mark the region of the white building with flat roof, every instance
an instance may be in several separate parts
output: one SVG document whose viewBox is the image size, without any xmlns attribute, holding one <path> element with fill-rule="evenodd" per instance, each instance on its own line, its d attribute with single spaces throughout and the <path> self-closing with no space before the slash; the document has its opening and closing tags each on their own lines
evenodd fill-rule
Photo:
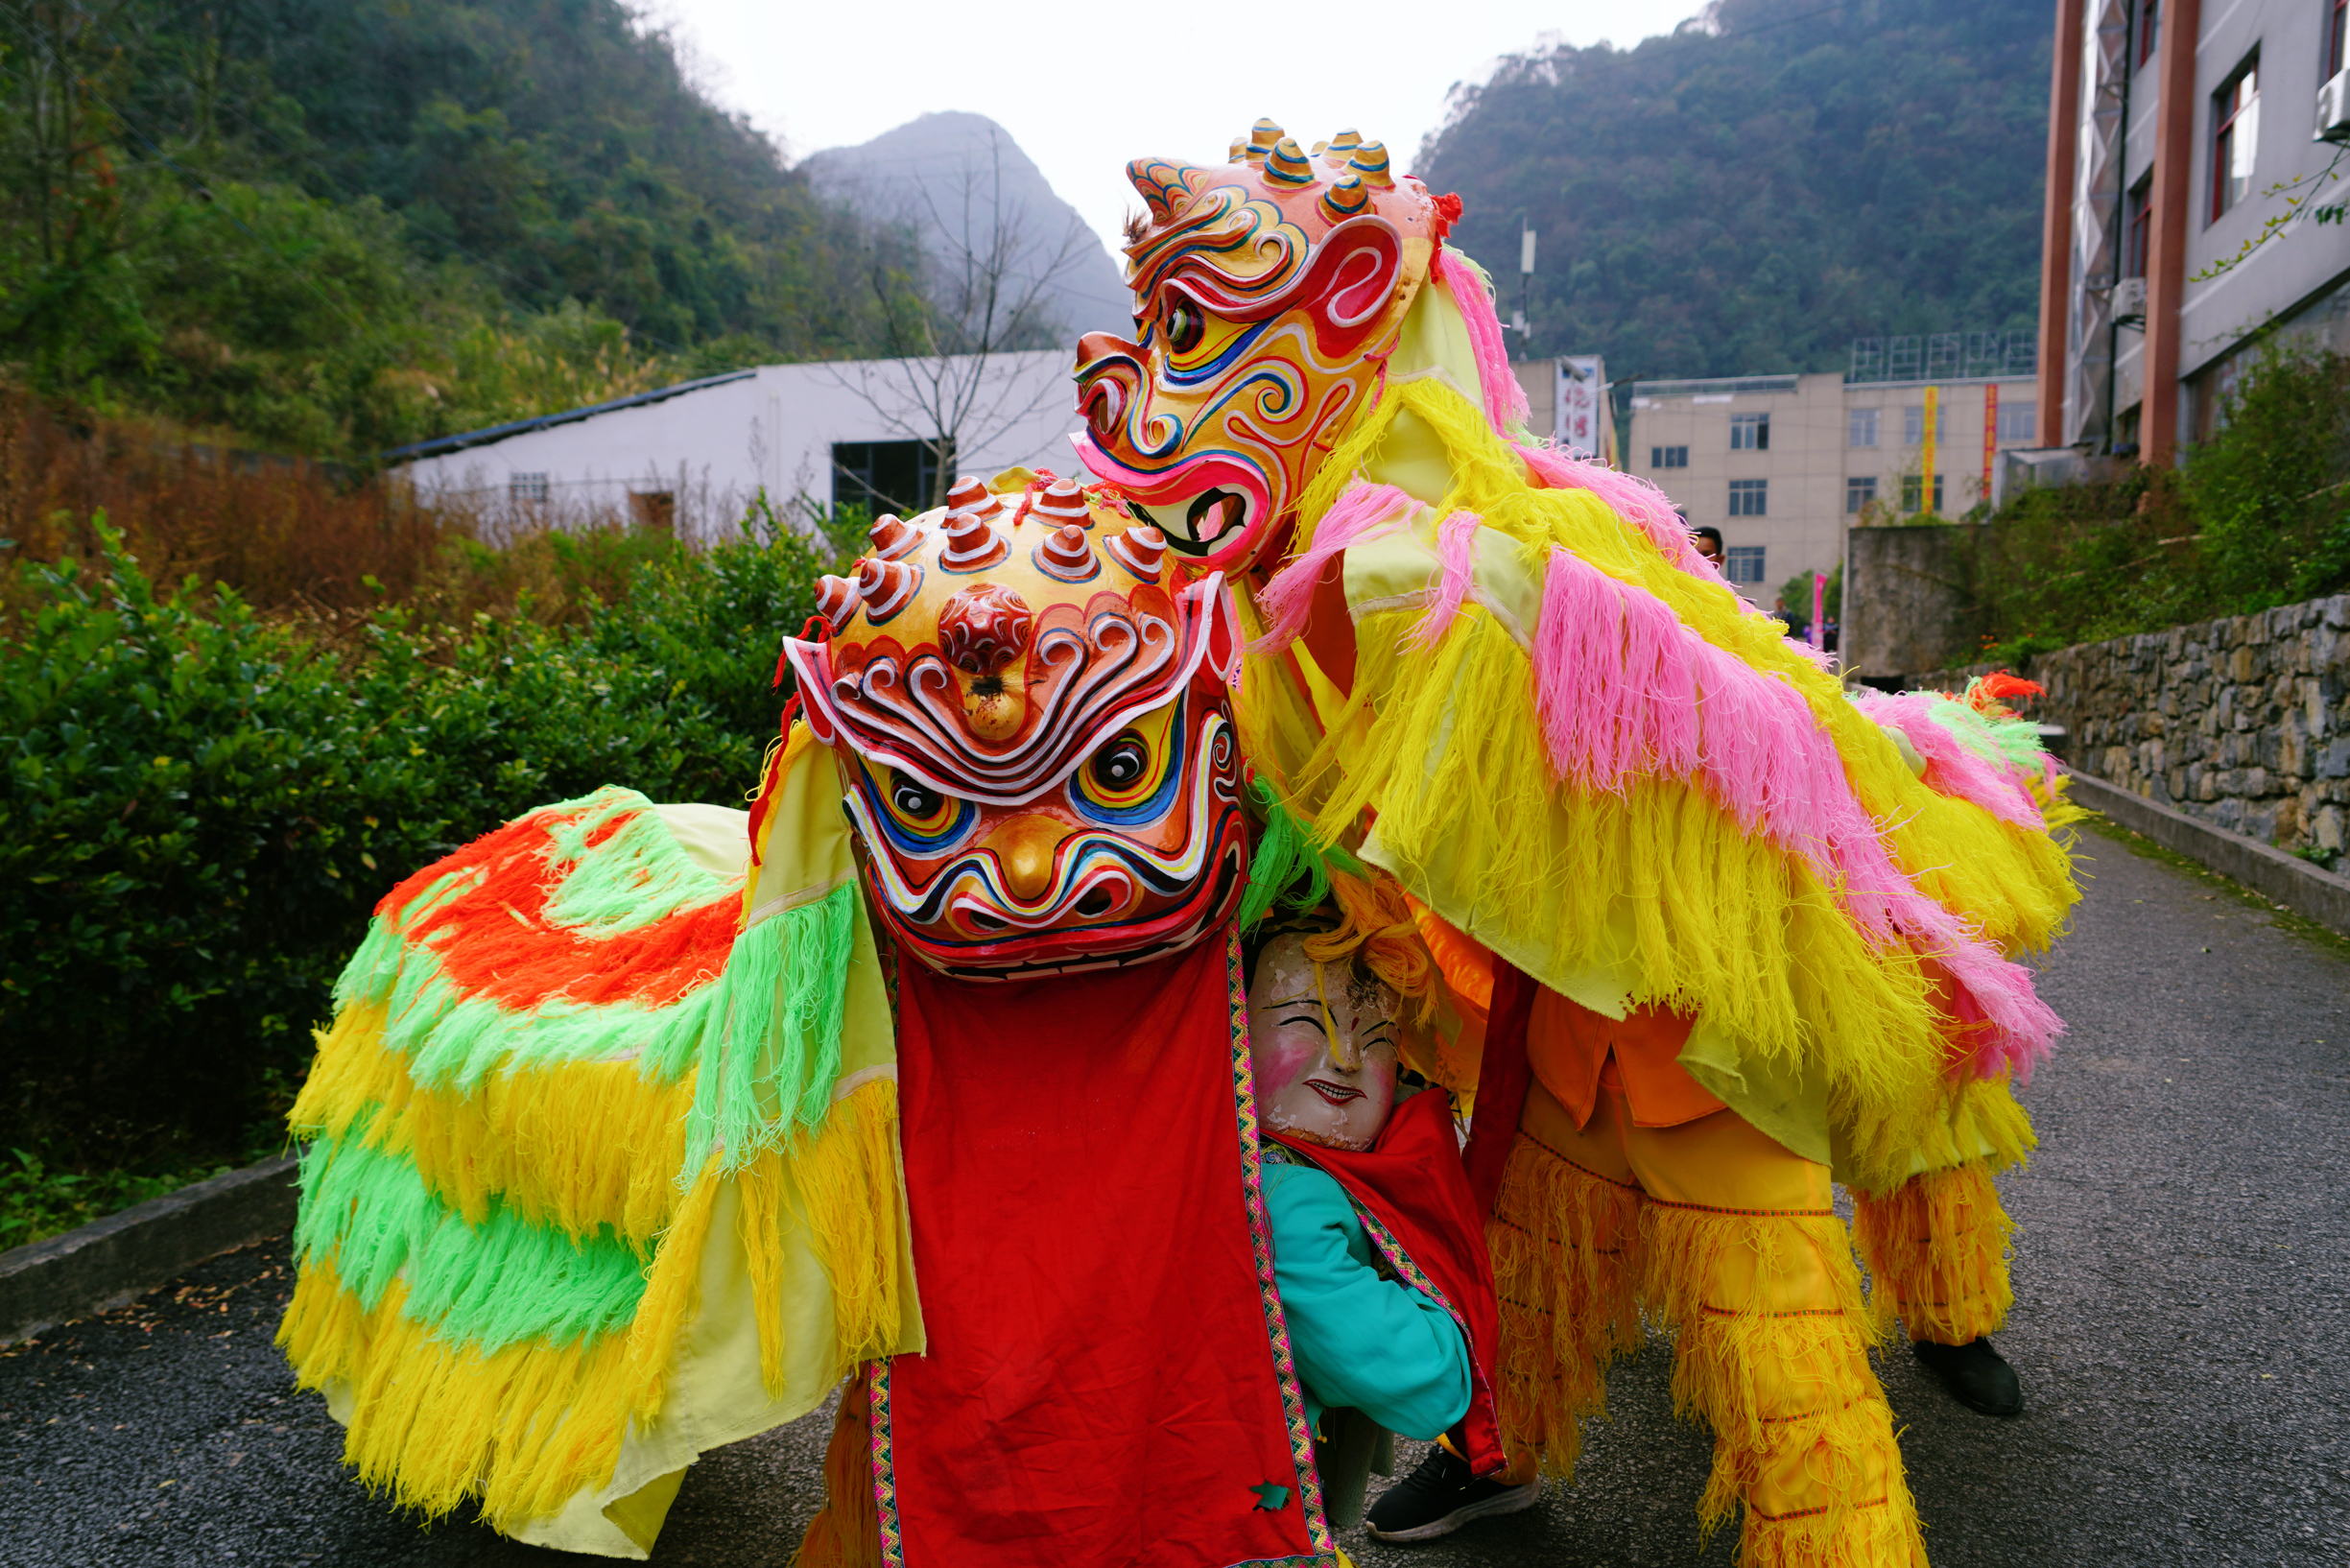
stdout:
<svg viewBox="0 0 2350 1568">
<path fill-rule="evenodd" d="M 933 504 L 941 425 L 952 440 L 947 470 L 989 475 L 1020 464 L 1066 475 L 1083 473 L 1066 438 L 1082 424 L 1075 409 L 1074 354 L 1053 349 L 938 361 L 817 362 L 757 367 L 515 423 L 437 439 L 385 455 L 426 495 L 473 504 L 482 513 L 518 520 L 618 516 L 700 537 L 732 528 L 761 490 L 780 512 L 796 501 L 819 506 L 864 503 L 878 511 L 914 512 Z"/>
</svg>

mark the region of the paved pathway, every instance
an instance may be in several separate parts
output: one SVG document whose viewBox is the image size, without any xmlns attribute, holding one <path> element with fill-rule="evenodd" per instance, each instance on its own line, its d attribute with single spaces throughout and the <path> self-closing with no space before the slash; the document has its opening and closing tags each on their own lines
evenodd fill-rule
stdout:
<svg viewBox="0 0 2350 1568">
<path fill-rule="evenodd" d="M 2049 964 L 2044 990 L 2073 1027 L 2066 1050 L 2027 1094 L 2045 1148 L 2005 1189 L 2017 1220 L 2017 1311 L 2000 1345 L 2024 1374 L 2030 1409 L 2013 1423 L 1974 1416 L 1931 1387 L 1905 1352 L 1883 1364 L 1936 1565 L 2350 1563 L 2350 958 L 2274 928 L 2267 911 L 2093 836 L 2090 892 L 2074 935 Z M 215 1261 L 133 1308 L 0 1355 L 0 1564 L 558 1565 L 584 1560 L 506 1543 L 476 1524 L 417 1528 L 339 1470 L 339 1433 L 316 1397 L 294 1394 L 269 1339 L 288 1283 L 281 1243 Z M 1670 1419 L 1667 1356 L 1656 1348 L 1612 1381 L 1613 1422 L 1592 1432 L 1580 1483 L 1531 1510 L 1416 1550 L 1347 1542 L 1362 1568 L 1729 1562 L 1727 1531 L 1700 1556 L 1691 1511 L 1708 1457 L 1705 1438 Z M 654 1560 L 660 1564 L 782 1565 L 814 1508 L 825 1414 L 706 1458 L 688 1478 Z"/>
</svg>

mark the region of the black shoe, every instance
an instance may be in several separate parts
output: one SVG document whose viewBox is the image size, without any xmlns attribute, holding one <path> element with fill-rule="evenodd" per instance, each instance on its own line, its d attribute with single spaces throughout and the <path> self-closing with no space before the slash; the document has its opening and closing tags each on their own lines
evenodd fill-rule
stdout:
<svg viewBox="0 0 2350 1568">
<path fill-rule="evenodd" d="M 1980 1337 L 1965 1345 L 1949 1346 L 1923 1340 L 1911 1342 L 1915 1355 L 1956 1399 L 1978 1412 L 1999 1417 L 2011 1417 L 2022 1414 L 2024 1401 L 2019 1380 L 2013 1368 L 1996 1352 L 1987 1337 Z"/>
<path fill-rule="evenodd" d="M 1369 1511 L 1365 1521 L 1369 1535 L 1387 1542 L 1425 1541 L 1448 1534 L 1478 1517 L 1520 1511 L 1534 1505 L 1540 1493 L 1539 1479 L 1520 1485 L 1472 1477 L 1467 1463 L 1440 1445 L 1435 1445 L 1415 1470 L 1381 1496 Z"/>
</svg>

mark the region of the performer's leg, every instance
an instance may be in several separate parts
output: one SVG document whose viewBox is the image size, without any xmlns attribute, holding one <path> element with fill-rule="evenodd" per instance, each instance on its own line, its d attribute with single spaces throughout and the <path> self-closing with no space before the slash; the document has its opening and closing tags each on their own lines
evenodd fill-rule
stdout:
<svg viewBox="0 0 2350 1568">
<path fill-rule="evenodd" d="M 1828 1169 L 1793 1154 L 1728 1110 L 1669 1129 L 1621 1129 L 1632 1171 L 1650 1197 L 1642 1217 L 1648 1267 L 1643 1295 L 1679 1333 L 1673 1392 L 1680 1412 L 1703 1415 L 1716 1433 L 1715 1466 L 1698 1513 L 1709 1531 L 1743 1501 L 1746 1509 L 1738 1560 L 1748 1568 L 1788 1563 L 1855 1568 L 1924 1563 L 1923 1546 L 1885 1396 L 1866 1358 L 1873 1332 L 1844 1227 L 1834 1213 Z M 1602 1095 L 1602 1114 L 1624 1118 L 1622 1104 Z"/>
<path fill-rule="evenodd" d="M 1855 1191 L 1854 1237 L 1876 1283 L 1885 1311 L 1898 1314 L 1911 1339 L 1961 1345 L 2002 1328 L 2013 1298 L 2007 1267 L 2007 1240 L 2015 1227 L 2000 1203 L 1987 1158 L 1917 1175 L 1887 1195 Z"/>
<path fill-rule="evenodd" d="M 1876 1283 L 1875 1305 L 1882 1317 L 1897 1312 L 1918 1356 L 1957 1399 L 1984 1414 L 2012 1417 L 2024 1409 L 2020 1381 L 1987 1338 L 2003 1326 L 2013 1299 L 2007 1263 L 2007 1240 L 2015 1227 L 2001 1204 L 1991 1177 L 1992 1160 L 1986 1157 L 1913 1176 L 1887 1195 L 1855 1190 L 1854 1237 Z"/>
<path fill-rule="evenodd" d="M 2006 1244 L 2015 1227 L 2004 1210 L 1991 1177 L 1996 1171 L 2021 1164 L 2035 1141 L 2030 1121 L 2006 1080 L 1969 1081 L 1955 1089 L 1944 1138 L 1922 1149 L 1928 1169 L 1873 1192 L 1856 1185 L 1854 1237 L 1874 1280 L 1872 1305 L 1886 1325 L 1898 1313 L 1918 1358 L 1956 1398 L 1983 1414 L 2012 1417 L 2024 1409 L 2020 1379 L 1990 1343 L 1989 1335 L 2003 1327 L 2012 1301 Z"/>
<path fill-rule="evenodd" d="M 1641 1342 L 1635 1291 L 1640 1275 L 1640 1194 L 1611 1126 L 1592 1136 L 1577 1129 L 1568 1112 L 1537 1081 L 1531 1087 L 1487 1228 L 1501 1314 L 1497 1395 L 1503 1435 L 1514 1462 L 1506 1477 L 1522 1483 L 1541 1472 L 1569 1478 L 1579 1449 L 1579 1417 L 1604 1412 L 1604 1367 Z"/>
<path fill-rule="evenodd" d="M 827 1501 L 811 1521 L 794 1562 L 795 1568 L 882 1568 L 882 1556 L 874 1491 L 867 1388 L 862 1366 L 844 1384 L 823 1465 Z"/>
</svg>

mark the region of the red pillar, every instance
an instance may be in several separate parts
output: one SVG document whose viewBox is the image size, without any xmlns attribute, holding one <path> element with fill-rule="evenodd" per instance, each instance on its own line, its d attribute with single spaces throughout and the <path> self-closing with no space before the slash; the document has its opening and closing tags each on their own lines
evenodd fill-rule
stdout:
<svg viewBox="0 0 2350 1568">
<path fill-rule="evenodd" d="M 2192 182 L 2196 114 L 2196 46 L 2199 24 L 2199 0 L 2171 0 L 2162 11 L 2158 42 L 2158 103 L 2145 333 L 2145 375 L 2140 430 L 2141 461 L 2149 465 L 2168 465 L 2174 460 L 2178 440 L 2180 338 L 2186 244 L 2192 216 L 2199 211 L 2202 195 Z"/>
<path fill-rule="evenodd" d="M 2064 395 L 2070 307 L 2073 199 L 2077 153 L 2083 25 L 2087 0 L 2058 0 L 2051 99 L 2038 343 L 2037 443 L 2046 448 L 2064 443 Z"/>
</svg>

